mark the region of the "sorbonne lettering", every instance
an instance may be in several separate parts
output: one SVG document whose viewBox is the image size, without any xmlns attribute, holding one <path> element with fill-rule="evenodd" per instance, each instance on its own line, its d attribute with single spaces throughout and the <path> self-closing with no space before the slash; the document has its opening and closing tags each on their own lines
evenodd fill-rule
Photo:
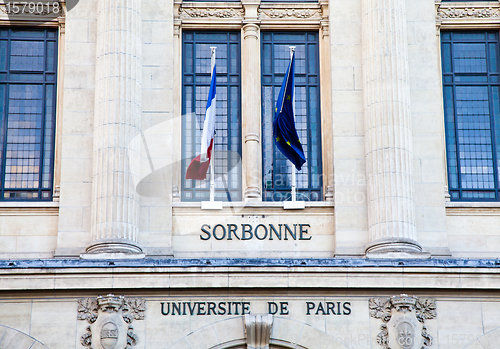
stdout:
<svg viewBox="0 0 500 349">
<path fill-rule="evenodd" d="M 265 225 L 263 224 L 259 224 L 254 227 L 250 224 L 242 224 L 239 226 L 236 224 L 218 224 L 212 227 L 206 223 L 201 226 L 200 240 L 210 240 L 212 237 L 216 240 L 249 240 L 253 239 L 262 240 L 276 240 L 311 240 L 313 236 L 308 236 L 309 233 L 307 228 L 311 228 L 309 224 L 292 224 L 292 228 L 287 224 L 279 224 L 276 226 L 272 224 Z"/>
</svg>

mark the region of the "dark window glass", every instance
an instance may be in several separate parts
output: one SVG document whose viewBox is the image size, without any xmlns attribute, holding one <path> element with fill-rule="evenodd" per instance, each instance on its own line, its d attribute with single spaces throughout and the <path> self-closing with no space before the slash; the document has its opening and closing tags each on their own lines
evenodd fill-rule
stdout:
<svg viewBox="0 0 500 349">
<path fill-rule="evenodd" d="M 201 32 L 183 31 L 183 91 L 182 110 L 183 118 L 182 141 L 182 174 L 183 178 L 182 195 L 183 201 L 202 201 L 209 200 L 210 186 L 210 169 L 205 180 L 188 180 L 184 179 L 186 171 L 192 159 L 200 153 L 201 135 L 204 120 L 211 76 L 211 46 L 216 46 L 217 85 L 215 152 L 215 200 L 232 201 L 241 201 L 241 149 L 240 52 L 240 34 L 236 32 Z"/>
<path fill-rule="evenodd" d="M 262 131 L 263 153 L 263 183 L 264 201 L 284 201 L 290 199 L 291 183 L 291 164 L 277 148 L 274 143 L 272 127 L 275 105 L 285 73 L 290 61 L 290 53 L 289 46 L 295 46 L 295 125 L 306 156 L 307 161 L 297 175 L 297 200 L 318 201 L 322 200 L 322 181 L 320 113 L 319 86 L 319 66 L 318 33 L 278 33 L 262 32 L 261 64 L 262 76 Z"/>
<path fill-rule="evenodd" d="M 476 201 L 493 201 L 499 199 L 500 121 L 498 52 L 499 48 L 497 31 L 493 32 L 443 32 L 442 39 L 442 49 L 443 83 L 449 187 L 451 200 Z"/>
<path fill-rule="evenodd" d="M 2 186 L 1 200 L 52 200 L 55 124 L 57 41 L 57 30 L 24 30 L 2 29 L 0 38 L 0 175 Z"/>
</svg>

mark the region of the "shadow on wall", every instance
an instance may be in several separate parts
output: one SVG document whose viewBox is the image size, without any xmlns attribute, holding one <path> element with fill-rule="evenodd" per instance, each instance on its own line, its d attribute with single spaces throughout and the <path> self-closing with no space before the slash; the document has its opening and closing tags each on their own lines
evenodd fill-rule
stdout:
<svg viewBox="0 0 500 349">
<path fill-rule="evenodd" d="M 0 348 L 5 349 L 48 349 L 48 347 L 43 344 L 27 334 L 14 329 L 9 327 L 0 325 Z"/>
</svg>

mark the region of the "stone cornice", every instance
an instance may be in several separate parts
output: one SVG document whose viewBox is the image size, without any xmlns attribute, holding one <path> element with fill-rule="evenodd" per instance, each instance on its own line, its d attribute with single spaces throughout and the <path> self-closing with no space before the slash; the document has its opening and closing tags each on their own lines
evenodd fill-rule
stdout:
<svg viewBox="0 0 500 349">
<path fill-rule="evenodd" d="M 285 289 L 298 288 L 314 290 L 327 289 L 355 289 L 374 290 L 399 288 L 401 289 L 474 291 L 478 292 L 491 290 L 496 291 L 500 288 L 500 260 L 496 259 L 483 260 L 461 259 L 414 260 L 320 259 L 175 259 L 107 260 L 94 261 L 82 260 L 47 259 L 45 260 L 0 260 L 0 291 L 52 291 L 105 289 L 114 290 L 136 288 L 139 283 L 142 289 L 170 289 L 227 288 L 244 290 L 252 288 L 253 292 L 257 289 L 281 288 Z"/>
<path fill-rule="evenodd" d="M 500 26 L 500 2 L 444 2 L 436 1 L 436 20 L 437 26 L 443 29 L 477 28 L 494 28 L 498 29 Z"/>
</svg>

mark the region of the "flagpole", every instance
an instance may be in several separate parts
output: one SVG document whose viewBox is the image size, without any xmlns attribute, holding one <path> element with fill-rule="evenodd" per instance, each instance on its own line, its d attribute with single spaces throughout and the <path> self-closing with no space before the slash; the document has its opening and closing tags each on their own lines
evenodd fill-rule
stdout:
<svg viewBox="0 0 500 349">
<path fill-rule="evenodd" d="M 296 169 L 293 163 L 290 160 L 292 176 L 291 181 L 291 192 L 292 202 L 296 202 Z M 294 115 L 295 113 L 295 86 L 292 86 L 292 93 L 293 97 L 292 102 L 292 108 Z M 289 46 L 290 52 L 290 60 L 292 61 L 293 57 L 296 47 L 294 46 Z"/>
<path fill-rule="evenodd" d="M 216 149 L 215 142 L 216 138 L 215 137 L 215 131 L 214 129 L 213 141 L 212 145 L 210 169 L 210 201 L 212 204 L 215 200 L 215 147 Z M 210 47 L 211 51 L 211 74 L 213 74 L 213 72 L 216 60 L 215 61 L 216 49 L 218 47 Z"/>
</svg>

